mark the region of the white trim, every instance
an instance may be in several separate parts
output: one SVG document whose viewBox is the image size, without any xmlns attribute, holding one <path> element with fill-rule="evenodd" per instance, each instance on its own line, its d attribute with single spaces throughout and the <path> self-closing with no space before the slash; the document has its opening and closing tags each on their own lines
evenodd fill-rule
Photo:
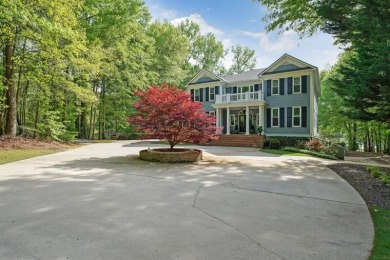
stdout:
<svg viewBox="0 0 390 260">
<path fill-rule="evenodd" d="M 310 137 L 312 136 L 308 134 L 304 134 L 290 133 L 269 133 L 265 132 L 263 133 L 269 137 L 276 136 L 283 136 L 290 137 L 288 136 L 295 137 Z"/>
<path fill-rule="evenodd" d="M 280 95 L 280 79 L 272 79 L 271 82 L 271 96 L 275 96 Z M 276 94 L 273 93 L 274 85 L 273 86 L 274 81 L 277 81 L 278 85 L 277 83 L 277 87 L 278 93 Z"/>
<path fill-rule="evenodd" d="M 298 94 L 302 93 L 302 76 L 298 76 L 296 77 L 292 77 L 292 94 Z M 299 92 L 295 92 L 295 86 L 294 79 L 297 78 L 299 79 Z"/>
<path fill-rule="evenodd" d="M 302 125 L 302 107 L 300 106 L 293 106 L 292 109 L 292 127 L 301 127 Z M 299 125 L 294 125 L 294 110 L 295 108 L 299 108 Z"/>
<path fill-rule="evenodd" d="M 202 77 L 202 75 L 205 75 L 211 78 L 213 78 L 217 80 L 224 82 L 226 82 L 225 80 L 217 75 L 216 75 L 209 71 L 205 69 L 201 69 L 196 74 L 186 85 L 187 88 L 192 86 L 194 86 L 189 84 L 194 83 L 198 80 L 198 79 Z M 200 84 L 205 84 L 203 83 L 197 83 Z M 214 83 L 218 81 L 213 81 Z M 208 82 L 206 83 L 210 83 L 212 82 Z"/>
<path fill-rule="evenodd" d="M 280 109 L 279 107 L 277 108 L 271 108 L 271 127 L 280 127 Z M 277 115 L 278 120 L 278 124 L 279 125 L 275 126 L 273 121 L 274 117 L 273 116 L 273 111 L 276 110 L 278 111 L 278 117 Z"/>
<path fill-rule="evenodd" d="M 215 86 L 213 87 L 209 87 L 209 101 L 215 101 L 215 90 Z M 211 94 L 213 94 L 214 96 L 213 100 L 212 98 L 211 100 Z M 211 93 L 211 90 L 213 90 L 213 93 Z"/>
<path fill-rule="evenodd" d="M 317 69 L 317 67 L 303 61 L 297 58 L 285 53 L 278 59 L 268 67 L 264 70 L 258 75 L 259 77 L 265 73 L 267 72 L 271 72 L 279 66 L 286 62 L 286 61 L 299 67 L 310 67 L 313 69 Z"/>
<path fill-rule="evenodd" d="M 315 92 L 314 87 L 314 76 L 315 72 L 313 70 L 310 76 L 310 113 L 309 118 L 310 136 L 313 136 L 314 134 L 314 97 Z M 317 115 L 318 117 L 318 114 Z M 318 118 L 317 119 L 318 121 Z"/>
<path fill-rule="evenodd" d="M 235 126 L 236 124 L 236 115 L 234 114 L 230 114 L 230 126 Z"/>
<path fill-rule="evenodd" d="M 194 102 L 200 102 L 200 89 L 194 89 Z M 198 92 L 198 100 L 196 100 L 196 95 L 197 97 L 196 92 L 197 90 Z"/>
</svg>

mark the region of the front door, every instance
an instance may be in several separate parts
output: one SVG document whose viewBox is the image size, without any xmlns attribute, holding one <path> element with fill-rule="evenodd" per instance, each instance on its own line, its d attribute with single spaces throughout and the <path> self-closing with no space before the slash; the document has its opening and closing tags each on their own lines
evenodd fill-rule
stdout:
<svg viewBox="0 0 390 260">
<path fill-rule="evenodd" d="M 239 115 L 239 132 L 246 132 L 246 115 Z"/>
</svg>

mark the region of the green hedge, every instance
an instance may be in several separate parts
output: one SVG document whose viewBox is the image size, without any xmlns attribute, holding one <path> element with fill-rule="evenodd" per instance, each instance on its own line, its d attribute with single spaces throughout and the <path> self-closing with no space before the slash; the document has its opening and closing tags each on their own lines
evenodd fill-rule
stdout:
<svg viewBox="0 0 390 260">
<path fill-rule="evenodd" d="M 306 150 L 293 147 L 286 147 L 281 150 L 292 152 L 297 152 L 311 155 L 322 158 L 326 159 L 337 160 L 339 160 L 334 156 L 318 152 Z"/>
<path fill-rule="evenodd" d="M 270 137 L 266 139 L 277 139 L 280 143 L 281 147 L 296 147 L 298 144 L 306 142 L 310 140 L 310 138 L 308 137 L 302 137 L 284 136 L 270 136 Z"/>
</svg>

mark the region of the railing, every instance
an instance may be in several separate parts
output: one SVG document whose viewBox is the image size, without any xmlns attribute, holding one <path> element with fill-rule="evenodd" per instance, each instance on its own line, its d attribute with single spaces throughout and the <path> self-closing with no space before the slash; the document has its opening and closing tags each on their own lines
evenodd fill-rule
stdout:
<svg viewBox="0 0 390 260">
<path fill-rule="evenodd" d="M 260 101 L 264 101 L 263 99 L 263 95 L 262 91 L 257 91 L 259 92 L 250 92 L 242 93 L 230 94 L 216 95 L 216 104 L 224 103 L 239 102 L 245 102 Z"/>
</svg>

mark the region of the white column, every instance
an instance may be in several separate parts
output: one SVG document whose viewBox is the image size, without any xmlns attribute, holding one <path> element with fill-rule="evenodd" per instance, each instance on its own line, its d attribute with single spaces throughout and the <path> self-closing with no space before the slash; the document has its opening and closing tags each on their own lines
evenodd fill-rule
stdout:
<svg viewBox="0 0 390 260">
<path fill-rule="evenodd" d="M 258 125 L 259 123 L 258 127 L 263 126 L 262 123 L 262 116 L 263 118 L 262 109 L 262 105 L 260 105 L 259 108 L 259 112 Z"/>
<path fill-rule="evenodd" d="M 261 116 L 260 117 L 261 119 L 259 124 L 260 124 L 261 127 L 262 125 L 264 132 L 265 130 L 265 123 L 264 125 L 266 114 L 265 116 L 265 112 L 264 105 L 261 105 L 260 108 L 260 112 Z"/>
<path fill-rule="evenodd" d="M 231 108 L 227 107 L 227 122 L 226 131 L 226 135 L 230 135 L 230 123 L 231 125 L 230 120 L 230 109 Z"/>
<path fill-rule="evenodd" d="M 219 108 L 216 108 L 216 113 L 215 115 L 216 119 L 215 117 L 216 121 L 216 127 L 218 128 L 220 124 L 219 123 L 219 116 L 220 116 L 219 112 Z M 219 134 L 218 130 L 217 129 L 216 134 Z"/>
<path fill-rule="evenodd" d="M 250 115 L 249 112 L 249 106 L 246 106 L 246 131 L 245 135 L 249 135 L 249 119 Z"/>
</svg>

